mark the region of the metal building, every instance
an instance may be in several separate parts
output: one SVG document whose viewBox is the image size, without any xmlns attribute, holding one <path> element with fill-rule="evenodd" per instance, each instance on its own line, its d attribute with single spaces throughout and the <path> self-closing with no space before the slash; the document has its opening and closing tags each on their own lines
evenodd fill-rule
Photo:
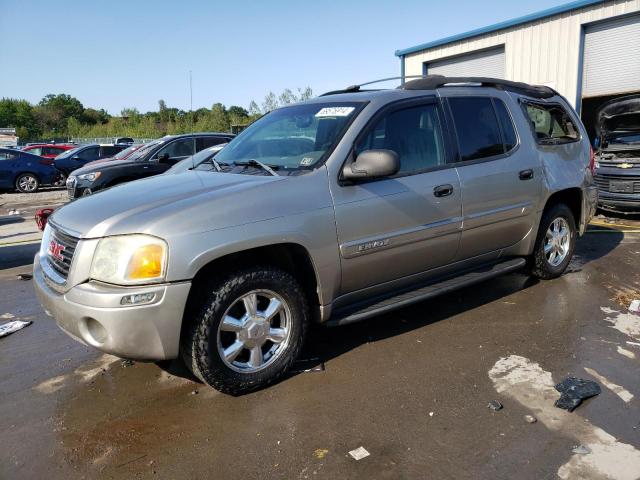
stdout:
<svg viewBox="0 0 640 480">
<path fill-rule="evenodd" d="M 595 112 L 600 104 L 614 97 L 640 91 L 640 0 L 580 0 L 557 7 L 438 40 L 396 51 L 401 63 L 401 75 L 442 74 L 452 76 L 487 76 L 550 86 L 566 97 L 581 113 L 584 122 L 590 130 Z"/>
</svg>

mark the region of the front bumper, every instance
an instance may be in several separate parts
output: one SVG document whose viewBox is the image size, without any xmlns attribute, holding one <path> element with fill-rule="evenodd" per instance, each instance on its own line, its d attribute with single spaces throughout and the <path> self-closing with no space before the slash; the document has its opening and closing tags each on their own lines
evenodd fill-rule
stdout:
<svg viewBox="0 0 640 480">
<path fill-rule="evenodd" d="M 94 347 L 106 353 L 125 358 L 154 361 L 172 359 L 178 356 L 180 334 L 183 315 L 191 284 L 187 282 L 135 287 L 120 287 L 90 281 L 73 287 L 65 293 L 60 293 L 50 287 L 40 265 L 40 256 L 36 255 L 34 263 L 34 285 L 37 296 L 47 314 L 53 317 L 61 329 L 76 340 Z M 120 301 L 123 296 L 141 293 L 155 293 L 155 299 L 150 304 L 131 306 L 121 306 Z"/>
<path fill-rule="evenodd" d="M 640 173 L 639 168 L 623 169 L 612 167 L 602 167 L 596 170 L 595 182 L 598 186 L 599 194 L 599 198 L 598 205 L 604 209 L 634 212 L 632 211 L 640 212 Z M 629 188 L 628 192 L 615 191 L 613 187 L 613 182 L 624 182 Z"/>
</svg>

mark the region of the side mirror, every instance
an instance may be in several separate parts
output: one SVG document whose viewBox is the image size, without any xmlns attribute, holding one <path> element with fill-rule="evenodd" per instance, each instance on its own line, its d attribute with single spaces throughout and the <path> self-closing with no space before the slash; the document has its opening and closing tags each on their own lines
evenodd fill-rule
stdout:
<svg viewBox="0 0 640 480">
<path fill-rule="evenodd" d="M 398 154 L 391 150 L 380 149 L 376 150 L 367 150 L 360 153 L 354 162 L 344 167 L 342 172 L 344 180 L 352 181 L 390 176 L 396 174 L 400 168 L 400 162 Z"/>
<path fill-rule="evenodd" d="M 163 153 L 157 157 L 157 161 L 160 163 L 167 163 L 170 157 L 168 153 Z"/>
<path fill-rule="evenodd" d="M 75 155 L 71 158 L 74 160 L 79 161 L 82 159 L 78 156 L 80 155 Z"/>
</svg>

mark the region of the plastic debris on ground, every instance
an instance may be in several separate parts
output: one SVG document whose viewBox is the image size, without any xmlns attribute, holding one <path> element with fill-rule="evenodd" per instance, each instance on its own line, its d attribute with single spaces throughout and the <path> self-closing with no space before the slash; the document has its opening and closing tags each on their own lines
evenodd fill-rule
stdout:
<svg viewBox="0 0 640 480">
<path fill-rule="evenodd" d="M 588 447 L 581 445 L 577 445 L 579 446 L 575 446 L 572 450 L 572 453 L 577 454 L 585 455 L 591 453 L 591 449 L 588 448 Z"/>
<path fill-rule="evenodd" d="M 16 317 L 13 314 L 9 313 L 5 313 L 1 315 L 0 314 L 0 319 L 11 319 Z"/>
<path fill-rule="evenodd" d="M 596 382 L 589 380 L 582 379 L 574 377 L 568 377 L 554 387 L 561 395 L 554 405 L 559 408 L 565 409 L 571 412 L 577 408 L 581 404 L 583 400 L 597 395 L 601 393 L 601 388 Z"/>
<path fill-rule="evenodd" d="M 364 458 L 369 456 L 370 454 L 365 448 L 361 446 L 356 449 L 349 452 L 349 455 L 356 460 L 360 460 Z"/>
<path fill-rule="evenodd" d="M 631 302 L 629 307 L 629 311 L 634 312 L 640 312 L 640 300 L 636 299 Z"/>
<path fill-rule="evenodd" d="M 22 273 L 17 275 L 19 279 L 20 279 L 24 281 L 31 280 L 33 277 L 33 275 L 28 273 Z"/>
<path fill-rule="evenodd" d="M 321 372 L 325 371 L 325 365 L 320 358 L 311 358 L 307 359 L 299 359 L 294 362 L 290 370 L 291 373 L 306 373 Z"/>
<path fill-rule="evenodd" d="M 488 404 L 487 407 L 493 410 L 496 411 L 502 410 L 503 406 L 499 401 L 495 400 L 491 400 Z"/>
<path fill-rule="evenodd" d="M 0 325 L 0 338 L 11 334 L 19 330 L 24 328 L 32 323 L 32 321 L 13 321 Z"/>
<path fill-rule="evenodd" d="M 537 422 L 537 420 L 534 416 L 530 415 L 525 415 L 524 418 L 526 422 L 532 424 Z"/>
</svg>

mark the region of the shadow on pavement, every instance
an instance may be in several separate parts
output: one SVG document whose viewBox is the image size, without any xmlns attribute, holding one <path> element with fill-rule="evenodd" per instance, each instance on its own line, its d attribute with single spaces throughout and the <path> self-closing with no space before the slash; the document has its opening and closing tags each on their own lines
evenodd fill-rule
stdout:
<svg viewBox="0 0 640 480">
<path fill-rule="evenodd" d="M 7 246 L 0 246 L 0 270 L 29 265 L 33 265 L 33 260 L 40 247 L 40 243 L 38 242 L 31 243 L 19 244 Z"/>
</svg>

